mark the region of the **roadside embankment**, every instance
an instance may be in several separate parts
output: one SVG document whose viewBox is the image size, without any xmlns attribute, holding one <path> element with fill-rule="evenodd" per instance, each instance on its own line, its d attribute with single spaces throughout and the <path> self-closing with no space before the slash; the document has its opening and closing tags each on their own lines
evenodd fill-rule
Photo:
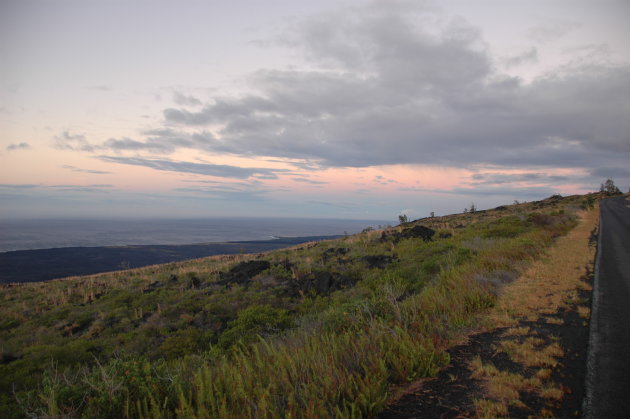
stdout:
<svg viewBox="0 0 630 419">
<path fill-rule="evenodd" d="M 391 403 L 389 407 L 380 417 L 385 418 L 420 417 L 516 417 L 539 416 L 574 417 L 580 415 L 584 389 L 590 306 L 595 248 L 594 234 L 597 228 L 598 211 L 592 210 L 580 213 L 580 223 L 565 236 L 558 238 L 555 245 L 548 250 L 546 256 L 534 262 L 513 282 L 504 286 L 494 307 L 484 314 L 480 320 L 482 327 L 472 334 L 461 344 L 448 350 L 452 362 L 433 379 L 423 379 L 408 385 L 399 399 Z"/>
</svg>

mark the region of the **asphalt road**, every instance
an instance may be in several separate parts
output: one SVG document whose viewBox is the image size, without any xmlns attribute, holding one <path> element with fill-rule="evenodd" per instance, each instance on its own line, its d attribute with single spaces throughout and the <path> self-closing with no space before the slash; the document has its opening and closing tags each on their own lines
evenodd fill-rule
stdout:
<svg viewBox="0 0 630 419">
<path fill-rule="evenodd" d="M 601 211 L 600 226 L 593 295 L 593 309 L 591 319 L 587 368 L 586 393 L 583 412 L 585 418 L 630 418 L 630 207 L 630 202 L 623 196 L 603 200 L 600 207 Z"/>
</svg>

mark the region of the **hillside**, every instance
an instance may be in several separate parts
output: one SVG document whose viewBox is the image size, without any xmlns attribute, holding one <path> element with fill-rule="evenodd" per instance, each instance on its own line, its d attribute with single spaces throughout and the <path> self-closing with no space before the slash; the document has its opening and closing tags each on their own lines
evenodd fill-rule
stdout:
<svg viewBox="0 0 630 419">
<path fill-rule="evenodd" d="M 542 201 L 498 207 L 492 210 L 422 219 L 398 227 L 253 255 L 226 255 L 105 274 L 2 287 L 0 291 L 0 336 L 2 355 L 0 367 L 0 416 L 165 417 L 314 417 L 374 415 L 383 410 L 396 385 L 434 375 L 451 360 L 447 349 L 481 321 L 479 315 L 497 304 L 505 285 L 513 281 L 557 239 L 577 226 L 577 212 L 593 206 L 594 196 L 552 197 Z"/>
</svg>

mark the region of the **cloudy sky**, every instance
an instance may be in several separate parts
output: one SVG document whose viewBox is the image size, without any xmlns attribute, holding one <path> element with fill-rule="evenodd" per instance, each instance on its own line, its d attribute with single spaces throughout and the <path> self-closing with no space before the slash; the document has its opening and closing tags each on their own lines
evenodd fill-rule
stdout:
<svg viewBox="0 0 630 419">
<path fill-rule="evenodd" d="M 0 0 L 0 217 L 209 216 L 281 216 L 396 220 L 401 212 L 413 218 L 458 212 L 473 202 L 478 208 L 595 190 L 610 176 L 625 191 L 630 185 L 630 1 L 621 0 L 401 1 L 212 0 Z"/>
</svg>

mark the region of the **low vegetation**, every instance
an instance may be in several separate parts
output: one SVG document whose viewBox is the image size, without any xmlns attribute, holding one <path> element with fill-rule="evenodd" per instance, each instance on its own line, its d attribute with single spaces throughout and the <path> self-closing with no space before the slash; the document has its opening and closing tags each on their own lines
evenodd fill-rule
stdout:
<svg viewBox="0 0 630 419">
<path fill-rule="evenodd" d="M 584 354 L 577 352 L 574 347 L 565 348 L 563 341 L 577 340 L 563 324 L 572 317 L 578 317 L 572 321 L 583 325 L 585 340 L 591 305 L 586 297 L 591 292 L 591 285 L 586 279 L 593 268 L 595 249 L 594 244 L 590 239 L 597 225 L 597 212 L 583 213 L 580 225 L 564 237 L 560 238 L 545 258 L 535 262 L 514 282 L 505 287 L 499 299 L 486 318 L 486 327 L 497 334 L 492 358 L 509 360 L 500 364 L 489 360 L 484 361 L 478 356 L 473 359 L 471 369 L 474 377 L 480 378 L 485 388 L 485 396 L 475 401 L 477 417 L 515 416 L 549 416 L 561 406 L 564 399 L 573 396 L 574 389 L 564 387 L 557 367 L 561 361 L 566 369 L 570 367 L 582 382 L 584 377 L 575 370 L 585 368 Z M 579 416 L 579 409 L 565 412 L 565 415 Z M 570 366 L 570 362 L 577 362 L 581 367 Z M 578 406 L 581 401 L 581 395 L 576 395 Z"/>
<path fill-rule="evenodd" d="M 449 361 L 446 349 L 461 333 L 475 326 L 480 312 L 496 305 L 503 284 L 512 281 L 554 242 L 577 224 L 575 212 L 594 205 L 595 196 L 553 197 L 545 200 L 414 221 L 384 230 L 367 230 L 360 234 L 257 255 L 222 256 L 92 276 L 1 287 L 0 292 L 0 416 L 5 418 L 31 416 L 102 417 L 291 417 L 370 416 L 382 410 L 392 386 L 420 377 L 432 376 Z M 527 361 L 546 366 L 553 353 L 545 359 Z M 495 374 L 488 366 L 479 374 Z"/>
</svg>

